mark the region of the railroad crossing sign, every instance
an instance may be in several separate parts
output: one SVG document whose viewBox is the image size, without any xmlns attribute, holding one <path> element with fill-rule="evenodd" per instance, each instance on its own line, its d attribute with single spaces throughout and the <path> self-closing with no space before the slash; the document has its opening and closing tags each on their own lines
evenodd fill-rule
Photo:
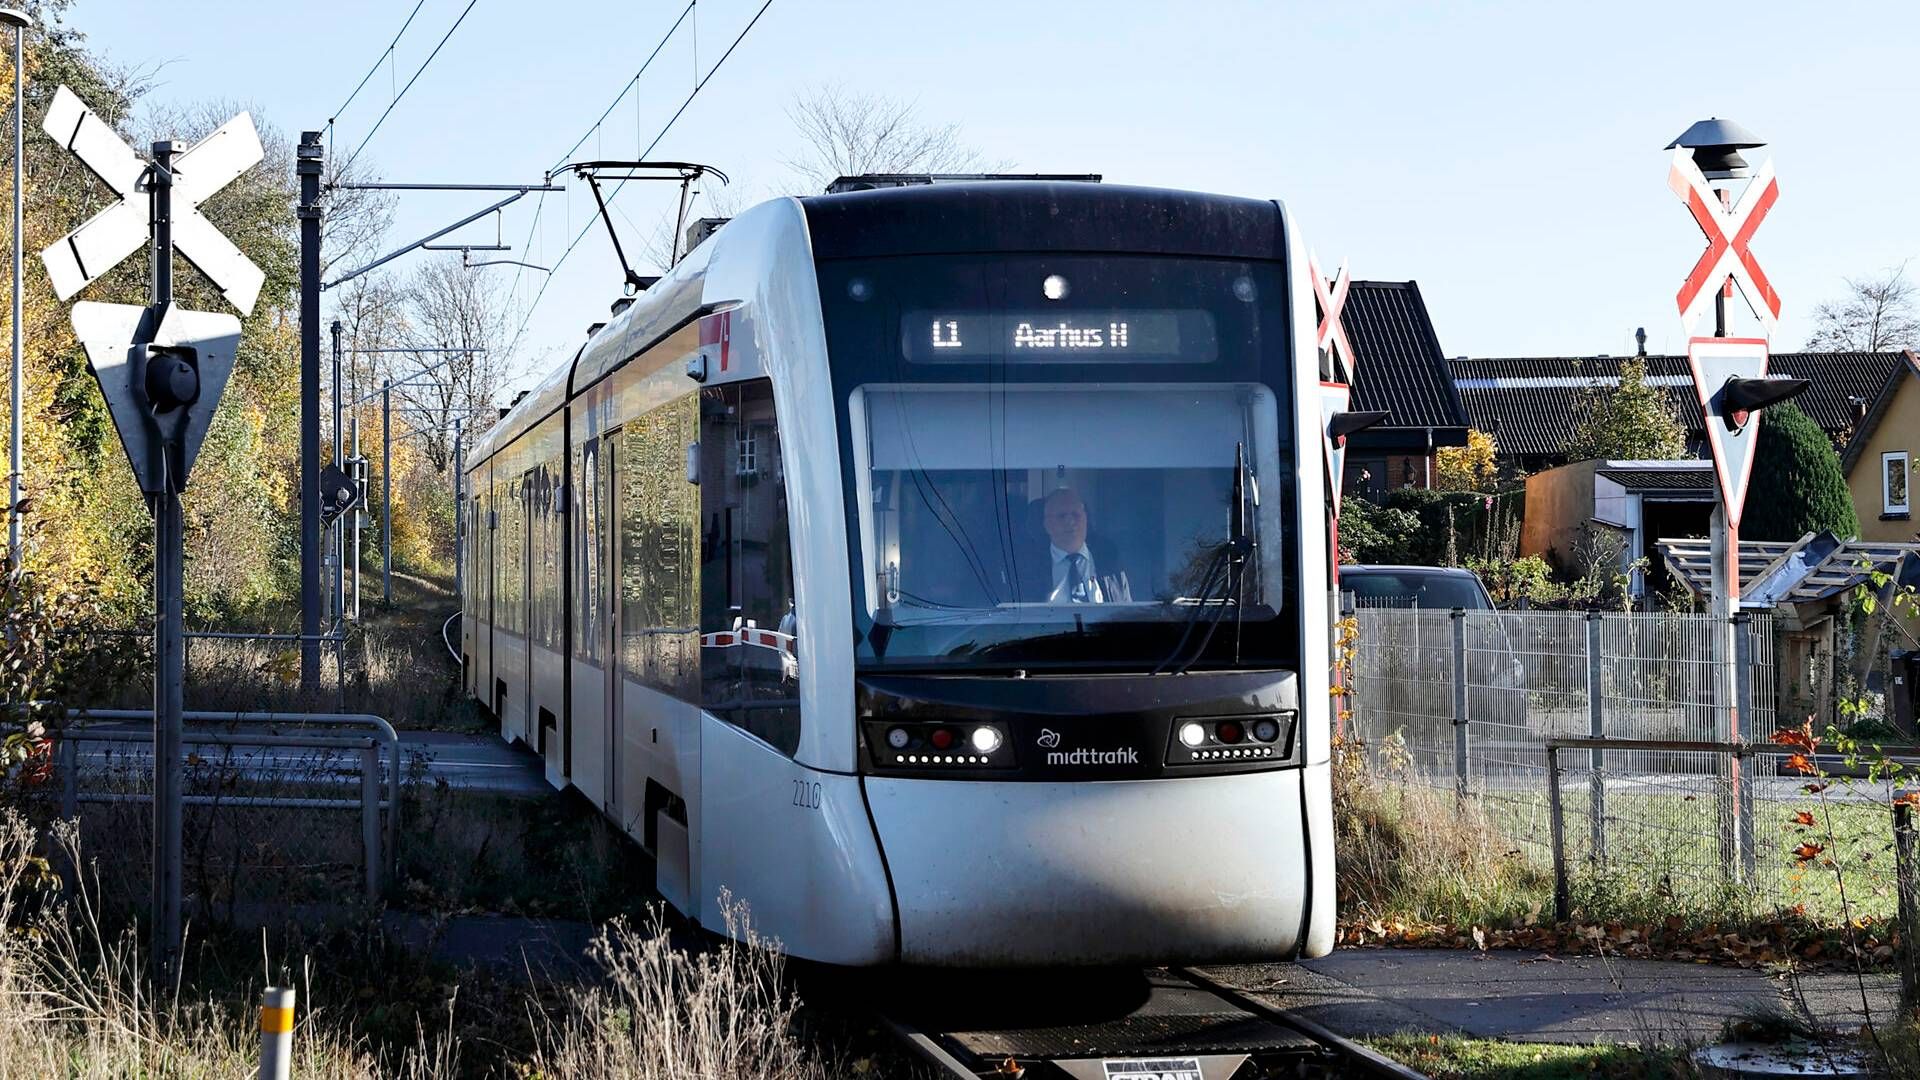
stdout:
<svg viewBox="0 0 1920 1080">
<path fill-rule="evenodd" d="M 1771 159 L 1761 165 L 1736 204 L 1727 207 L 1694 161 L 1691 148 L 1675 148 L 1667 186 L 1683 201 L 1708 240 L 1708 247 L 1685 280 L 1675 299 L 1686 331 L 1693 336 L 1702 316 L 1710 310 L 1715 292 L 1736 285 L 1769 337 L 1776 331 L 1782 302 L 1750 249 L 1750 239 L 1777 200 L 1778 188 Z"/>
<path fill-rule="evenodd" d="M 1317 349 L 1330 354 L 1336 363 L 1324 373 L 1334 381 L 1344 380 L 1349 386 L 1357 382 L 1357 360 L 1342 322 L 1342 313 L 1351 287 L 1351 277 L 1345 260 L 1340 264 L 1335 278 L 1329 283 L 1320 270 L 1316 255 L 1309 252 L 1308 266 L 1319 313 L 1316 336 Z"/>
<path fill-rule="evenodd" d="M 58 299 L 66 300 L 148 242 L 149 207 L 139 188 L 149 166 L 67 87 L 58 88 L 42 125 L 47 134 L 70 150 L 119 196 L 119 200 L 41 252 Z M 263 159 L 263 151 L 250 115 L 242 112 L 174 160 L 173 241 L 177 248 L 217 286 L 227 300 L 244 315 L 252 312 L 265 275 L 199 212 L 201 203 Z"/>
</svg>

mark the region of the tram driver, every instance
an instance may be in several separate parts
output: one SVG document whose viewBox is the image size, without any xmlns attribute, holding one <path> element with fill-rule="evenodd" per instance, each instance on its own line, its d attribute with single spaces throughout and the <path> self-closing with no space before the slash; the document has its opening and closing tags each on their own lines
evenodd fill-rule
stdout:
<svg viewBox="0 0 1920 1080">
<path fill-rule="evenodd" d="M 1046 539 L 1043 556 L 1036 542 L 1029 566 L 1020 574 L 1025 601 L 1055 604 L 1090 604 L 1130 602 L 1131 598 L 1127 575 L 1119 568 L 1110 547 L 1088 536 L 1090 518 L 1084 500 L 1073 488 L 1061 487 L 1048 494 L 1042 503 L 1042 524 Z"/>
</svg>

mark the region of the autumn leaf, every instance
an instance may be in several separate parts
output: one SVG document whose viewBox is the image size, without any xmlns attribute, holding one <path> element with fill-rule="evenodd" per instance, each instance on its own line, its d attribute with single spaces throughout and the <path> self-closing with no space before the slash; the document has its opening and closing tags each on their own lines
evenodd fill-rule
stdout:
<svg viewBox="0 0 1920 1080">
<path fill-rule="evenodd" d="M 1802 790 L 1807 794 L 1811 795 L 1820 793 L 1830 788 L 1830 783 L 1820 782 L 1805 784 Z"/>
<path fill-rule="evenodd" d="M 1908 791 L 1893 798 L 1892 805 L 1896 806 L 1905 805 L 1911 807 L 1920 807 L 1920 791 Z"/>
<path fill-rule="evenodd" d="M 1800 753 L 1794 753 L 1786 760 L 1786 768 L 1802 774 L 1811 774 L 1816 771 L 1813 765 L 1805 755 Z"/>
<path fill-rule="evenodd" d="M 1825 849 L 1824 845 L 1808 841 L 1802 843 L 1793 849 L 1793 853 L 1800 862 L 1810 862 L 1819 856 Z"/>
<path fill-rule="evenodd" d="M 1793 818 L 1793 823 L 1800 826 L 1807 827 L 1811 827 L 1815 825 L 1815 819 L 1810 811 L 1802 810 L 1796 813 Z"/>
</svg>

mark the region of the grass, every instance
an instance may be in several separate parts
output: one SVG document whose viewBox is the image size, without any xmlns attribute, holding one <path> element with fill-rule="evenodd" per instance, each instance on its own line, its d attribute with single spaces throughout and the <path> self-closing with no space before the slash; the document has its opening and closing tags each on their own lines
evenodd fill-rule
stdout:
<svg viewBox="0 0 1920 1080">
<path fill-rule="evenodd" d="M 1437 1080 L 1639 1080 L 1657 1078 L 1690 1079 L 1699 1075 L 1681 1050 L 1620 1045 L 1573 1045 L 1511 1042 L 1422 1034 L 1402 1034 L 1362 1040 L 1370 1047 Z"/>
</svg>

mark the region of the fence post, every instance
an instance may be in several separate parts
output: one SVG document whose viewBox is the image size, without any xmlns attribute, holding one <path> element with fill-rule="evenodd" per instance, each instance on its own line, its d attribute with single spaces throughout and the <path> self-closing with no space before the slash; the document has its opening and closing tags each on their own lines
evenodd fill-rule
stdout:
<svg viewBox="0 0 1920 1080">
<path fill-rule="evenodd" d="M 261 1048 L 259 1080 L 289 1080 L 292 1056 L 291 1049 L 295 999 L 295 989 L 268 987 L 263 991 L 259 1017 Z"/>
<path fill-rule="evenodd" d="M 1900 946 L 1897 961 L 1899 967 L 1902 1002 L 1909 1008 L 1920 1002 L 1920 941 L 1916 941 L 1916 931 L 1920 931 L 1920 866 L 1916 866 L 1916 842 L 1913 828 L 1911 803 L 1896 798 L 1893 808 L 1896 861 L 1896 888 L 1898 908 Z"/>
<path fill-rule="evenodd" d="M 1738 731 L 1733 740 L 1738 746 L 1753 742 L 1757 733 L 1752 730 L 1754 665 L 1753 661 L 1752 616 L 1745 611 L 1732 616 L 1734 644 L 1734 678 Z M 1752 881 L 1757 870 L 1754 830 L 1753 784 L 1751 762 L 1744 761 L 1741 753 L 1737 750 L 1733 759 L 1733 782 L 1735 806 L 1734 828 L 1742 881 Z"/>
<path fill-rule="evenodd" d="M 1547 748 L 1549 812 L 1554 881 L 1554 898 L 1556 921 L 1564 923 L 1570 919 L 1570 894 L 1564 846 L 1564 821 L 1561 799 L 1560 766 L 1556 747 L 1549 743 Z"/>
<path fill-rule="evenodd" d="M 1591 609 L 1585 615 L 1585 633 L 1587 672 L 1586 686 L 1590 737 L 1605 738 L 1602 648 L 1602 613 Z M 1605 804 L 1604 751 L 1599 748 L 1590 750 L 1590 783 L 1591 813 L 1590 834 L 1591 856 L 1596 863 L 1605 861 Z"/>
<path fill-rule="evenodd" d="M 380 782 L 383 769 L 379 747 L 370 739 L 361 752 L 360 794 L 362 807 L 362 838 L 367 900 L 370 905 L 379 902 L 382 860 L 381 852 Z"/>
<path fill-rule="evenodd" d="M 1453 711 L 1456 790 L 1458 796 L 1464 799 L 1469 789 L 1470 763 L 1469 714 L 1465 638 L 1465 610 L 1458 608 L 1451 610 L 1452 644 Z"/>
<path fill-rule="evenodd" d="M 77 775 L 78 763 L 77 744 L 73 733 L 70 729 L 62 733 L 59 747 L 61 778 L 61 817 L 66 820 L 77 819 Z"/>
</svg>

